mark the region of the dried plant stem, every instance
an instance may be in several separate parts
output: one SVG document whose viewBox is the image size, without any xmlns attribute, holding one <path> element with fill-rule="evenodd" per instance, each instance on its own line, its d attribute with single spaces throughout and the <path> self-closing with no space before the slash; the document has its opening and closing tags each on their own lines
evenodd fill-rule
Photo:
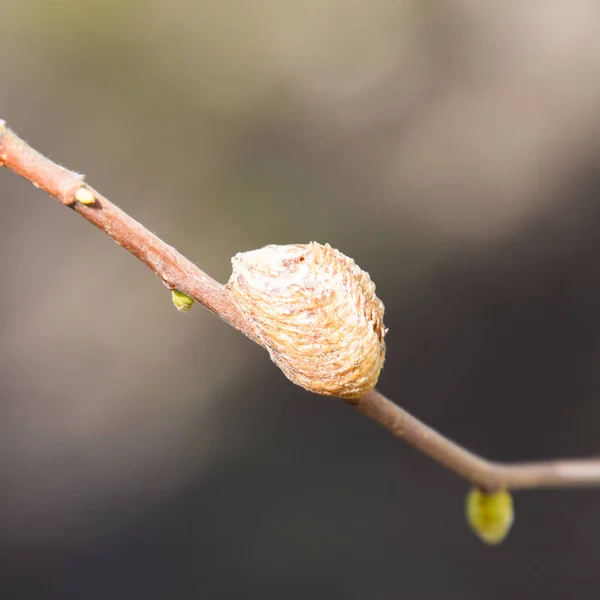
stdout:
<svg viewBox="0 0 600 600">
<path fill-rule="evenodd" d="M 261 341 L 225 288 L 191 262 L 85 183 L 83 176 L 63 168 L 40 154 L 17 136 L 0 119 L 0 164 L 20 175 L 101 229 L 155 272 L 168 288 L 184 292 L 260 345 Z M 547 487 L 567 487 L 600 486 L 600 459 L 555 461 L 512 465 L 490 462 L 469 452 L 421 422 L 375 390 L 350 403 L 360 412 L 412 446 L 472 483 L 488 491 L 505 488 L 516 489 Z"/>
</svg>

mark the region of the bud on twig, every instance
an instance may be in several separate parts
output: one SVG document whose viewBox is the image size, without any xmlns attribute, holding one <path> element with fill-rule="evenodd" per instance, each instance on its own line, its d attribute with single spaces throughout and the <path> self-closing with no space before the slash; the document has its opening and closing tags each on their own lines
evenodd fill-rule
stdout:
<svg viewBox="0 0 600 600">
<path fill-rule="evenodd" d="M 173 303 L 179 312 L 188 312 L 191 308 L 194 302 L 192 298 L 182 292 L 178 290 L 172 290 L 172 299 Z"/>
<path fill-rule="evenodd" d="M 505 539 L 509 532 L 514 520 L 514 513 L 512 496 L 506 489 L 491 493 L 487 493 L 477 488 L 472 488 L 467 496 L 465 510 L 468 523 L 475 534 L 484 542 L 490 545 L 497 545 Z"/>
</svg>

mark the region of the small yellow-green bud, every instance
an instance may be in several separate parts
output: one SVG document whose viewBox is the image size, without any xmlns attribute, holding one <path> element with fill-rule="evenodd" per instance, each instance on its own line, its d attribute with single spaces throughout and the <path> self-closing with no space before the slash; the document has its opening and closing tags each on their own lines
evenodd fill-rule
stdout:
<svg viewBox="0 0 600 600">
<path fill-rule="evenodd" d="M 86 187 L 81 186 L 76 192 L 75 195 L 75 199 L 81 203 L 86 205 L 90 205 L 95 203 L 96 199 L 93 193 Z"/>
<path fill-rule="evenodd" d="M 482 541 L 490 545 L 496 545 L 503 541 L 508 534 L 514 519 L 512 494 L 505 490 L 493 493 L 487 493 L 473 487 L 467 495 L 465 509 L 467 521 L 474 532 Z"/>
<path fill-rule="evenodd" d="M 183 293 L 178 290 L 172 290 L 172 300 L 177 310 L 181 312 L 185 312 L 189 311 L 195 301 L 190 297 Z"/>
</svg>

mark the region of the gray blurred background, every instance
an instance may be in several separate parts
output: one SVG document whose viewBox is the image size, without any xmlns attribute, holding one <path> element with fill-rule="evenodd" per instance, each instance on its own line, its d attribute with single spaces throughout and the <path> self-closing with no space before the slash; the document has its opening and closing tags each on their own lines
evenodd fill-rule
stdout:
<svg viewBox="0 0 600 600">
<path fill-rule="evenodd" d="M 596 0 L 302 0 L 87 0 L 0 0 L 0 117 L 39 150 L 87 177 L 90 183 L 220 281 L 228 279 L 232 254 L 271 243 L 330 242 L 370 272 L 386 305 L 388 357 L 379 388 L 416 415 L 479 454 L 502 461 L 593 455 L 600 452 L 600 9 Z M 0 174 L 0 595 L 4 599 L 118 598 L 477 599 L 594 597 L 600 584 L 600 494 L 596 491 L 518 493 L 515 529 L 501 547 L 488 549 L 470 533 L 461 514 L 467 485 L 336 401 L 314 396 L 294 387 L 272 366 L 266 353 L 201 308 L 180 316 L 157 278 L 106 236 L 5 169 Z"/>
</svg>

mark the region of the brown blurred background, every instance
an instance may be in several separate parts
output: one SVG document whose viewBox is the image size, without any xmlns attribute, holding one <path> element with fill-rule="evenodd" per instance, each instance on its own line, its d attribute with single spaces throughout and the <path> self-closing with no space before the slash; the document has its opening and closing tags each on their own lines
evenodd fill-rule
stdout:
<svg viewBox="0 0 600 600">
<path fill-rule="evenodd" d="M 0 117 L 39 150 L 76 171 L 141 222 L 221 281 L 228 279 L 231 255 L 269 243 L 330 242 L 370 272 L 386 305 L 388 357 L 379 388 L 418 416 L 476 452 L 504 461 L 598 454 L 600 417 L 600 4 L 592 0 L 429 0 L 198 0 L 0 1 Z M 183 317 L 172 307 L 169 293 L 148 270 L 97 230 L 6 170 L 0 174 L 0 590 L 1 598 L 94 598 L 478 599 L 594 597 L 599 587 L 600 497 L 597 491 L 518 493 L 515 529 L 501 547 L 488 550 L 468 531 L 461 512 L 467 485 L 338 403 L 297 390 L 271 364 L 266 353 L 199 307 Z"/>
</svg>

